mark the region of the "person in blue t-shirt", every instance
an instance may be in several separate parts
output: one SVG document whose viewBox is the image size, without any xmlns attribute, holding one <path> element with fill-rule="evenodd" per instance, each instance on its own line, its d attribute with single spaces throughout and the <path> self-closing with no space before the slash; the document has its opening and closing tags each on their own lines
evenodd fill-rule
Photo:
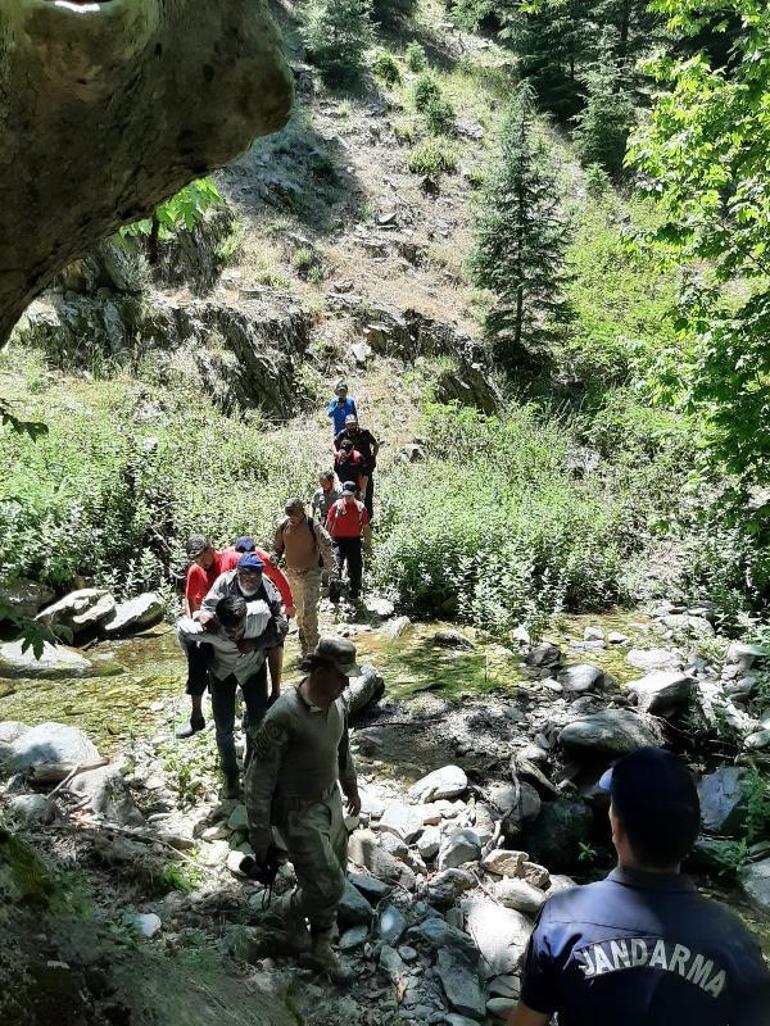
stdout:
<svg viewBox="0 0 770 1026">
<path fill-rule="evenodd" d="M 345 429 L 346 417 L 350 415 L 357 416 L 357 411 L 354 399 L 348 396 L 348 387 L 344 381 L 338 381 L 335 387 L 335 398 L 330 401 L 327 408 L 327 415 L 333 419 L 333 431 L 335 437 Z"/>
<path fill-rule="evenodd" d="M 755 940 L 737 917 L 724 906 L 700 896 L 691 881 L 680 873 L 680 864 L 697 837 L 700 818 L 698 792 L 685 762 L 663 749 L 643 748 L 622 758 L 599 782 L 612 796 L 609 815 L 619 864 L 604 881 L 558 893 L 544 904 L 526 951 L 519 1004 L 510 1014 L 507 1026 L 545 1026 L 557 1012 L 560 1026 L 766 1026 L 770 1023 L 770 975 Z"/>
</svg>

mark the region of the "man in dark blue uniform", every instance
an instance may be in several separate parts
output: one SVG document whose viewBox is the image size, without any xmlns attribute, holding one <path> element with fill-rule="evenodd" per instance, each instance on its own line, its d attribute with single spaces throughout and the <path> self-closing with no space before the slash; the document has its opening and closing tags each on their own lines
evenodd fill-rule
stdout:
<svg viewBox="0 0 770 1026">
<path fill-rule="evenodd" d="M 621 759 L 602 779 L 601 785 L 611 793 L 610 822 L 619 865 L 604 881 L 556 894 L 542 909 L 527 950 L 519 1005 L 511 1014 L 507 1026 L 545 1026 L 558 1011 L 559 1026 L 766 1026 L 770 1023 L 770 975 L 755 941 L 737 918 L 724 907 L 699 895 L 690 879 L 680 874 L 680 864 L 697 837 L 700 813 L 696 786 L 684 762 L 662 749 L 644 748 Z"/>
</svg>

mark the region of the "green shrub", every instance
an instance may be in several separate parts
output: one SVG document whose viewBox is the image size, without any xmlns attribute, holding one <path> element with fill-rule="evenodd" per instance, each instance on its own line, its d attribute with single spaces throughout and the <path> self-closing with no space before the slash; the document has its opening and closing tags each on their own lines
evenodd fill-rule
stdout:
<svg viewBox="0 0 770 1026">
<path fill-rule="evenodd" d="M 309 0 L 303 11 L 302 35 L 310 56 L 329 82 L 341 82 L 357 79 L 363 68 L 365 51 L 372 43 L 371 0 Z"/>
<path fill-rule="evenodd" d="M 422 45 L 415 41 L 411 41 L 407 46 L 405 52 L 405 58 L 407 66 L 412 72 L 422 72 L 427 66 L 427 59 L 425 51 Z"/>
<path fill-rule="evenodd" d="M 373 72 L 387 84 L 393 86 L 401 81 L 401 73 L 397 60 L 387 51 L 381 50 L 376 55 L 372 65 Z"/>
<path fill-rule="evenodd" d="M 442 96 L 441 87 L 434 75 L 427 71 L 419 75 L 414 84 L 413 89 L 413 100 L 415 108 L 419 111 L 425 112 L 429 104 Z"/>
<path fill-rule="evenodd" d="M 388 28 L 401 26 L 413 17 L 419 0 L 373 0 L 373 17 L 376 22 Z"/>
<path fill-rule="evenodd" d="M 507 419 L 488 418 L 468 409 L 431 407 L 419 432 L 430 441 L 425 463 L 401 467 L 383 482 L 376 564 L 377 581 L 400 595 L 404 608 L 423 614 L 440 612 L 500 632 L 522 621 L 541 621 L 543 614 L 561 610 L 596 610 L 624 598 L 624 570 L 627 559 L 641 548 L 645 536 L 640 528 L 648 511 L 633 484 L 616 480 L 605 470 L 576 479 L 570 468 L 570 457 L 577 440 L 567 424 L 545 419 L 533 406 L 514 409 Z"/>
<path fill-rule="evenodd" d="M 431 133 L 437 135 L 450 133 L 454 127 L 455 112 L 451 104 L 444 94 L 439 83 L 431 73 L 425 71 L 417 79 L 413 88 L 413 100 L 415 108 L 425 116 L 427 127 Z"/>
<path fill-rule="evenodd" d="M 435 175 L 443 172 L 452 173 L 457 169 L 457 160 L 455 152 L 445 144 L 439 141 L 431 139 L 423 142 L 414 147 L 409 157 L 408 168 L 412 173 L 427 175 Z"/>
</svg>

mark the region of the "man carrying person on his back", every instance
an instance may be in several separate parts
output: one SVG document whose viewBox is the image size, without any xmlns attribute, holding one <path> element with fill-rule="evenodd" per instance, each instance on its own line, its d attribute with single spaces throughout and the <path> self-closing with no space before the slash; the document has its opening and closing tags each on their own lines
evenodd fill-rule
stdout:
<svg viewBox="0 0 770 1026">
<path fill-rule="evenodd" d="M 242 597 L 248 602 L 263 600 L 270 611 L 270 618 L 262 644 L 266 651 L 271 680 L 271 695 L 273 700 L 279 696 L 282 674 L 284 641 L 288 630 L 288 624 L 278 590 L 271 582 L 263 577 L 264 563 L 255 553 L 246 553 L 240 557 L 236 569 L 220 574 L 203 601 L 199 615 L 200 622 L 205 629 L 216 616 L 216 609 L 219 599 L 234 595 Z"/>
<path fill-rule="evenodd" d="M 225 798 L 235 798 L 241 794 L 234 738 L 235 702 L 236 689 L 240 687 L 247 709 L 244 727 L 255 726 L 265 713 L 268 703 L 265 652 L 262 642 L 271 617 L 271 611 L 263 600 L 247 603 L 240 595 L 229 595 L 217 600 L 214 617 L 204 628 L 200 621 L 183 616 L 177 623 L 177 635 L 185 646 L 194 640 L 212 650 L 212 656 L 209 668 L 212 706 L 221 767 L 225 780 Z"/>
<path fill-rule="evenodd" d="M 318 625 L 318 610 L 321 586 L 321 566 L 329 573 L 333 565 L 331 540 L 324 527 L 307 517 L 302 500 L 292 497 L 285 504 L 285 515 L 278 523 L 274 537 L 272 561 L 276 562 L 283 556 L 294 600 L 302 659 L 314 649 L 319 640 Z"/>
<path fill-rule="evenodd" d="M 363 470 L 362 493 L 369 517 L 370 523 L 373 518 L 373 493 L 374 487 L 373 476 L 380 444 L 369 430 L 360 428 L 356 415 L 346 415 L 344 429 L 335 436 L 334 444 L 336 449 L 340 450 L 344 442 L 348 440 L 352 443 L 354 450 L 360 453 L 364 462 Z"/>
<path fill-rule="evenodd" d="M 263 572 L 265 577 L 274 584 L 279 593 L 284 606 L 287 618 L 291 619 L 294 615 L 294 604 L 290 585 L 285 574 L 276 566 L 272 563 L 270 555 L 263 549 L 257 547 L 253 538 L 246 536 L 237 538 L 232 547 L 228 547 L 222 550 L 222 572 L 235 569 L 241 556 L 248 553 L 254 553 L 264 564 Z"/>
<path fill-rule="evenodd" d="M 559 893 L 545 903 L 531 937 L 525 959 L 520 1001 L 508 1020 L 508 1026 L 544 1026 L 557 1011 L 560 1026 L 764 1026 L 770 1023 L 770 977 L 756 942 L 738 919 L 723 906 L 699 896 L 693 883 L 680 873 L 680 864 L 698 836 L 700 817 L 698 794 L 690 772 L 682 760 L 663 749 L 643 748 L 622 758 L 599 782 L 611 795 L 609 817 L 619 866 L 603 881 Z"/>
<path fill-rule="evenodd" d="M 192 535 L 188 541 L 186 548 L 188 557 L 191 562 L 186 574 L 183 607 L 185 616 L 189 617 L 198 612 L 204 598 L 212 585 L 222 571 L 223 555 L 215 549 L 209 538 L 203 535 Z M 189 726 L 180 730 L 176 735 L 179 739 L 189 738 L 205 727 L 202 705 L 203 696 L 208 686 L 208 665 L 211 653 L 208 647 L 202 647 L 197 641 L 193 640 L 183 645 L 188 665 L 186 692 L 190 697 L 192 706 Z"/>
<path fill-rule="evenodd" d="M 335 436 L 344 428 L 347 415 L 356 415 L 357 413 L 355 401 L 348 394 L 347 384 L 343 381 L 338 381 L 335 387 L 335 398 L 330 401 L 327 408 L 327 415 L 332 418 L 333 426 L 333 432 Z"/>
<path fill-rule="evenodd" d="M 362 558 L 362 541 L 368 553 L 371 547 L 371 531 L 368 521 L 368 514 L 364 504 L 355 498 L 356 489 L 354 483 L 348 482 L 343 485 L 341 498 L 332 505 L 327 516 L 326 529 L 331 537 L 334 547 L 335 576 L 341 580 L 345 563 L 347 567 L 351 596 L 354 601 L 358 600 L 361 590 L 363 565 Z"/>
<path fill-rule="evenodd" d="M 257 730 L 250 731 L 252 755 L 245 776 L 244 795 L 249 824 L 249 838 L 256 862 L 263 867 L 269 858 L 273 826 L 280 830 L 297 878 L 297 890 L 283 898 L 279 908 L 294 948 L 309 967 L 325 971 L 337 982 L 348 982 L 352 974 L 341 966 L 332 947 L 338 907 L 345 890 L 348 840 L 338 786 L 342 788 L 350 815 L 358 815 L 361 807 L 354 764 L 348 742 L 347 709 L 342 696 L 351 676 L 360 673 L 353 644 L 343 639 L 325 638 L 320 641 L 302 667 L 309 673 L 297 686 L 287 689 L 269 711 Z"/>
</svg>

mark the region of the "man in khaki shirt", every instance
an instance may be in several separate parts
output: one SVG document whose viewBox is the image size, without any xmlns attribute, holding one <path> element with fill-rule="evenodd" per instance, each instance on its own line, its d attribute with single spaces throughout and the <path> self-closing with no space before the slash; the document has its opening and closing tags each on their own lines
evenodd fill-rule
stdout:
<svg viewBox="0 0 770 1026">
<path fill-rule="evenodd" d="M 309 674 L 294 688 L 286 689 L 251 736 L 251 758 L 245 778 L 245 801 L 249 823 L 249 837 L 257 864 L 265 865 L 272 841 L 272 828 L 277 827 L 286 845 L 297 879 L 297 888 L 284 903 L 283 909 L 291 939 L 306 963 L 329 973 L 337 982 L 347 982 L 349 974 L 342 968 L 331 946 L 338 906 L 345 889 L 348 837 L 343 816 L 339 786 L 346 796 L 349 813 L 357 816 L 361 807 L 355 770 L 348 743 L 347 708 L 342 696 L 351 675 L 359 675 L 354 644 L 343 639 L 322 638 L 305 664 Z"/>
<path fill-rule="evenodd" d="M 321 587 L 321 562 L 327 573 L 333 567 L 331 540 L 324 527 L 306 516 L 303 502 L 297 498 L 290 498 L 285 505 L 285 515 L 278 523 L 274 538 L 272 560 L 276 565 L 282 555 L 285 560 L 285 567 L 294 601 L 302 659 L 313 651 L 319 640 L 318 623 L 318 609 Z"/>
</svg>

